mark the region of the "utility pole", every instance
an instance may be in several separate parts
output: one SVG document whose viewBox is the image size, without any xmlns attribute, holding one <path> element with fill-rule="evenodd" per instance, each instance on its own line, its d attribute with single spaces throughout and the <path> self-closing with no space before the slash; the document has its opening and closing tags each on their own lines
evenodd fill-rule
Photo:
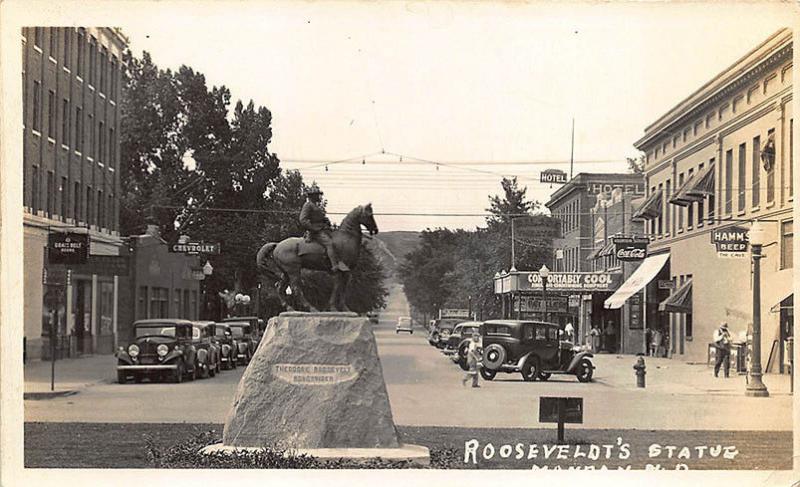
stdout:
<svg viewBox="0 0 800 487">
<path fill-rule="evenodd" d="M 515 233 L 514 218 L 512 215 L 511 220 L 511 271 L 516 271 L 515 260 Z"/>
<path fill-rule="evenodd" d="M 573 177 L 574 155 L 574 130 L 575 120 L 573 116 L 572 120 L 571 141 L 570 169 L 570 181 Z"/>
</svg>

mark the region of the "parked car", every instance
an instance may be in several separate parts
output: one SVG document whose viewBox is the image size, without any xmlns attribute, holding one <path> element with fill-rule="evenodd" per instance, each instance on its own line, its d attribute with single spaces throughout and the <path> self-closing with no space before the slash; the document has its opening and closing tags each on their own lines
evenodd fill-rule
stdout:
<svg viewBox="0 0 800 487">
<path fill-rule="evenodd" d="M 411 317 L 405 316 L 400 316 L 398 320 L 396 327 L 396 334 L 398 334 L 402 331 L 407 332 L 411 334 L 414 332 L 413 327 L 413 322 Z"/>
<path fill-rule="evenodd" d="M 237 361 L 241 363 L 249 363 L 257 348 L 256 337 L 254 337 L 251 325 L 247 322 L 243 321 L 227 321 L 225 322 L 230 328 L 234 339 L 238 345 Z"/>
<path fill-rule="evenodd" d="M 264 320 L 255 316 L 246 316 L 242 317 L 231 317 L 221 320 L 225 323 L 238 322 L 247 322 L 250 326 L 251 336 L 255 343 L 256 348 L 266 329 L 266 325 Z M 254 353 L 255 348 L 253 350 Z"/>
<path fill-rule="evenodd" d="M 571 343 L 559 339 L 559 326 L 555 324 L 535 321 L 501 320 L 490 320 L 482 324 L 480 328 L 482 338 L 483 354 L 481 374 L 484 379 L 492 380 L 498 372 L 514 373 L 519 372 L 525 381 L 546 380 L 553 374 L 574 374 L 580 382 L 590 382 L 595 368 L 591 360 L 592 354 Z"/>
<path fill-rule="evenodd" d="M 195 326 L 191 321 L 176 319 L 149 319 L 134 322 L 131 337 L 126 347 L 120 347 L 115 355 L 118 359 L 117 370 L 118 383 L 125 384 L 130 376 L 138 383 L 145 377 L 152 380 L 170 378 L 177 383 L 182 382 L 185 377 L 191 380 L 196 378 L 201 368 L 198 361 L 199 330 L 195 331 Z"/>
<path fill-rule="evenodd" d="M 446 354 L 451 356 L 452 360 L 460 366 L 464 371 L 468 370 L 467 359 L 467 349 L 473 333 L 480 332 L 480 328 L 481 322 L 473 321 L 468 321 L 455 326 L 452 333 L 450 335 L 443 351 Z"/>
<path fill-rule="evenodd" d="M 237 368 L 238 344 L 233 335 L 233 332 L 228 323 L 216 323 L 215 330 L 215 336 L 220 348 L 220 359 L 222 368 L 230 370 Z"/>
<path fill-rule="evenodd" d="M 199 338 L 196 341 L 198 360 L 200 367 L 200 376 L 203 378 L 213 377 L 221 370 L 220 350 L 216 343 L 215 328 L 216 322 L 206 321 L 197 321 L 193 323 L 196 331 L 195 335 L 199 334 Z"/>
<path fill-rule="evenodd" d="M 435 320 L 433 327 L 429 335 L 429 343 L 441 349 L 444 348 L 454 327 L 458 324 L 468 320 L 457 318 L 446 318 Z"/>
</svg>

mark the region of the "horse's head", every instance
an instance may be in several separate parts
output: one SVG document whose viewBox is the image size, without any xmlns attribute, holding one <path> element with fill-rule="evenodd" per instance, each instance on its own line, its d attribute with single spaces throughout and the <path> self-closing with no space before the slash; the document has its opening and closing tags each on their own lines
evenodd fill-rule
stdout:
<svg viewBox="0 0 800 487">
<path fill-rule="evenodd" d="M 369 203 L 361 207 L 362 208 L 359 217 L 359 224 L 365 226 L 371 235 L 374 235 L 378 233 L 378 228 L 376 222 L 374 218 L 373 211 L 371 203 Z"/>
</svg>

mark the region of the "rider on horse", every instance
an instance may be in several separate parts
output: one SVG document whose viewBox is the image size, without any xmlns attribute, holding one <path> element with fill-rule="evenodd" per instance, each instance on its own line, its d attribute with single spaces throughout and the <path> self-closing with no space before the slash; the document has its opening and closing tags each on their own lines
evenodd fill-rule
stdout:
<svg viewBox="0 0 800 487">
<path fill-rule="evenodd" d="M 333 271 L 341 271 L 346 272 L 350 270 L 346 264 L 338 259 L 335 251 L 331 234 L 331 223 L 327 217 L 324 209 L 320 204 L 320 198 L 323 193 L 316 186 L 312 186 L 307 192 L 307 200 L 304 204 L 300 213 L 299 220 L 301 224 L 308 232 L 312 240 L 317 242 L 324 246 L 327 252 Z"/>
</svg>

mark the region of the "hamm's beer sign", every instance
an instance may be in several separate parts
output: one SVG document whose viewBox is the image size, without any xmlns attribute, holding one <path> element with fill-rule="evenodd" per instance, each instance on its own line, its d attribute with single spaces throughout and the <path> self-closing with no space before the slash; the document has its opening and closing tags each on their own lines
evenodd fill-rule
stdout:
<svg viewBox="0 0 800 487">
<path fill-rule="evenodd" d="M 747 256 L 749 245 L 749 230 L 742 226 L 732 226 L 715 230 L 711 232 L 711 242 L 715 245 L 718 256 L 732 258 L 741 258 Z"/>
<path fill-rule="evenodd" d="M 645 259 L 647 255 L 647 246 L 649 242 L 649 239 L 645 237 L 613 237 L 612 240 L 615 247 L 615 257 L 621 261 L 640 261 Z"/>
</svg>

